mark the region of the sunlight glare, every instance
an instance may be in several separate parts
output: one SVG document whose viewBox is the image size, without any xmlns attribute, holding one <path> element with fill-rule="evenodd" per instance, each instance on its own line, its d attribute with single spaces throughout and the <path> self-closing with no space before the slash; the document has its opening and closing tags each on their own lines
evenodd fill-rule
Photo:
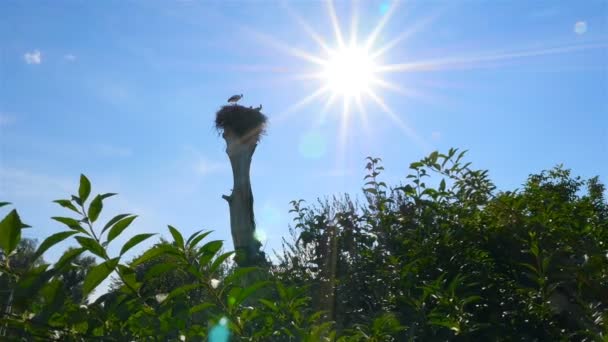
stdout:
<svg viewBox="0 0 608 342">
<path fill-rule="evenodd" d="M 329 87 L 334 94 L 338 94 L 348 98 L 356 97 L 368 90 L 371 85 L 376 67 L 368 52 L 364 49 L 356 46 L 349 46 L 333 52 L 332 53 L 324 70 L 323 75 Z"/>
<path fill-rule="evenodd" d="M 327 143 L 325 138 L 318 130 L 314 130 L 305 133 L 301 136 L 299 144 L 299 151 L 300 155 L 308 159 L 318 159 L 324 156 L 326 152 L 327 147 Z"/>
</svg>

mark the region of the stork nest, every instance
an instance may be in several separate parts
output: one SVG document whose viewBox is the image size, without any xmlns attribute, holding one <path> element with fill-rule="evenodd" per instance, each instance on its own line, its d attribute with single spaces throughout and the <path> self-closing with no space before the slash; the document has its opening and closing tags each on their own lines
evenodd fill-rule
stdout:
<svg viewBox="0 0 608 342">
<path fill-rule="evenodd" d="M 265 133 L 265 129 L 267 118 L 264 114 L 257 110 L 239 105 L 225 105 L 216 113 L 215 126 L 219 133 L 229 131 L 240 138 L 249 137 L 259 140 L 261 135 Z"/>
</svg>

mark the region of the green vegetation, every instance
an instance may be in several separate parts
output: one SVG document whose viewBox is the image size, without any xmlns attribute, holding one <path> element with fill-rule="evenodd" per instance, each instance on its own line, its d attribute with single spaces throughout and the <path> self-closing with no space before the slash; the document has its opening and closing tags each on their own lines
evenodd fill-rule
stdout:
<svg viewBox="0 0 608 342">
<path fill-rule="evenodd" d="M 486 171 L 475 170 L 462 160 L 464 153 L 451 149 L 446 155 L 434 152 L 419 162 L 412 163 L 404 184 L 390 187 L 380 180 L 382 169 L 379 159 L 368 158 L 363 203 L 346 196 L 309 205 L 302 201 L 293 201 L 294 224 L 276 263 L 265 269 L 265 278 L 254 282 L 246 274 L 261 271 L 251 267 L 237 267 L 232 263 L 233 253 L 222 251 L 222 241 L 209 241 L 204 231 L 186 237 L 176 228 L 168 226 L 172 240 L 159 242 L 132 260 L 123 260 L 124 253 L 155 234 L 137 234 L 127 241 L 116 255 L 110 255 L 107 248 L 137 217 L 133 215 L 118 215 L 105 224 L 97 220 L 111 194 L 91 195 L 91 182 L 82 175 L 77 195 L 56 202 L 73 216 L 52 218 L 67 228 L 50 236 L 33 252 L 32 242 L 21 242 L 21 229 L 33 229 L 23 224 L 16 210 L 10 211 L 0 223 L 0 284 L 2 293 L 0 323 L 2 340 L 123 341 L 225 341 L 228 334 L 231 341 L 458 341 L 569 340 L 604 341 L 608 338 L 608 204 L 603 197 L 605 189 L 597 178 L 582 180 L 561 167 L 529 176 L 520 190 L 497 192 Z M 56 263 L 49 265 L 41 259 L 45 251 L 65 239 L 73 239 L 78 246 L 65 252 Z M 112 289 L 89 304 L 85 299 L 103 280 L 113 276 Z"/>
</svg>

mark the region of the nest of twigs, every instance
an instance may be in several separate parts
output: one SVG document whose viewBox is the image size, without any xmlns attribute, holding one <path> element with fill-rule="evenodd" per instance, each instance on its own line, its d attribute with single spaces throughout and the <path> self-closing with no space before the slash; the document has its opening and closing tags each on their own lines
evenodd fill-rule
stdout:
<svg viewBox="0 0 608 342">
<path fill-rule="evenodd" d="M 225 133 L 229 132 L 240 138 L 255 138 L 256 142 L 265 132 L 267 117 L 260 111 L 239 105 L 225 105 L 216 113 L 215 126 L 219 133 Z"/>
</svg>

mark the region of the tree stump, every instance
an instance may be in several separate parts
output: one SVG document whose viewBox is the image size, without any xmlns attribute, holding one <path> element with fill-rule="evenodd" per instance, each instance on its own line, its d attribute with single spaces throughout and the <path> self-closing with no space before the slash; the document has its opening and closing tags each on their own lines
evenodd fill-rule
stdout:
<svg viewBox="0 0 608 342">
<path fill-rule="evenodd" d="M 262 134 L 264 133 L 266 118 L 260 111 L 238 105 L 228 105 L 221 108 L 216 115 L 216 127 L 221 133 L 226 142 L 226 151 L 231 164 L 233 176 L 233 188 L 231 194 L 221 196 L 229 203 L 231 232 L 236 255 L 235 262 L 241 267 L 265 265 L 266 259 L 264 253 L 260 250 L 261 244 L 255 237 L 255 218 L 253 208 L 253 196 L 250 177 L 250 168 L 253 155 Z"/>
</svg>

